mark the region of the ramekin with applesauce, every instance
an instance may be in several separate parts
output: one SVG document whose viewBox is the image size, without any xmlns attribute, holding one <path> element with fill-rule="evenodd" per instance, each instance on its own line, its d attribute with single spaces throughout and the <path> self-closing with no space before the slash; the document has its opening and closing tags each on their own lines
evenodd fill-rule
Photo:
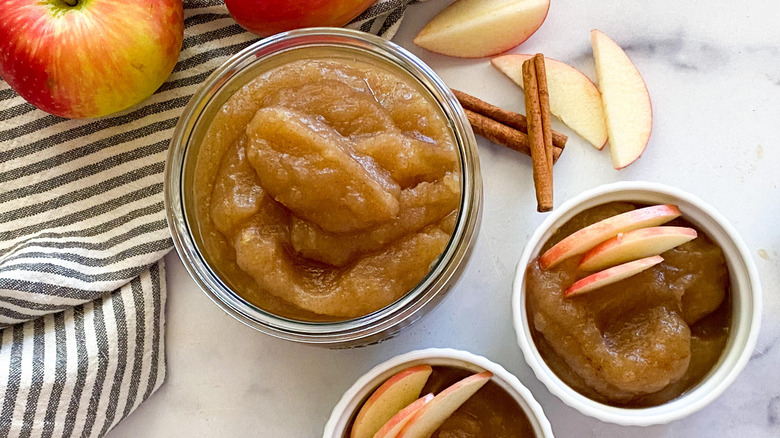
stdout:
<svg viewBox="0 0 780 438">
<path fill-rule="evenodd" d="M 498 436 L 516 436 L 506 435 L 505 424 L 522 416 L 523 430 L 520 436 L 531 436 L 539 438 L 552 438 L 553 434 L 551 426 L 541 406 L 534 398 L 531 392 L 512 374 L 500 365 L 484 357 L 465 351 L 446 348 L 430 348 L 410 352 L 396 356 L 374 367 L 357 380 L 344 394 L 333 410 L 323 432 L 323 438 L 341 438 L 348 437 L 360 410 L 375 390 L 399 372 L 422 365 L 433 367 L 434 371 L 422 392 L 426 393 L 432 380 L 436 378 L 437 369 L 451 369 L 464 371 L 465 375 L 488 371 L 492 374 L 489 385 L 493 388 L 482 387 L 472 398 L 478 407 L 468 406 L 468 400 L 453 414 L 452 423 L 441 425 L 448 428 L 447 433 L 453 436 L 488 436 L 482 428 L 492 427 L 499 429 Z M 489 418 L 475 418 L 487 414 Z M 482 396 L 479 391 L 487 391 Z M 494 403 L 501 406 L 489 406 Z"/>
<path fill-rule="evenodd" d="M 316 28 L 289 32 L 259 41 L 228 60 L 209 77 L 187 105 L 175 130 L 166 166 L 165 202 L 175 247 L 192 278 L 215 303 L 236 319 L 262 332 L 288 340 L 334 347 L 362 345 L 385 339 L 416 320 L 452 287 L 465 265 L 481 219 L 482 186 L 475 140 L 462 108 L 445 84 L 421 61 L 397 45 L 363 32 L 331 28 Z"/>
<path fill-rule="evenodd" d="M 761 289 L 756 268 L 747 248 L 733 227 L 715 209 L 698 198 L 677 188 L 646 182 L 617 182 L 586 191 L 563 204 L 539 226 L 530 239 L 518 263 L 512 299 L 513 318 L 518 341 L 526 361 L 546 387 L 565 403 L 585 414 L 603 421 L 632 426 L 645 426 L 671 422 L 701 409 L 720 395 L 735 379 L 747 363 L 757 340 L 762 310 Z M 614 217 L 610 210 L 639 211 L 643 206 L 670 207 L 682 215 L 667 224 L 693 227 L 699 231 L 696 239 L 653 258 L 664 259 L 662 263 L 626 279 L 579 296 L 571 292 L 578 287 L 570 282 L 589 273 L 569 273 L 577 263 L 582 270 L 588 257 L 612 243 L 606 242 L 583 256 L 574 256 L 553 267 L 539 256 L 571 231 L 571 225 L 580 220 L 592 223 L 604 215 Z M 696 286 L 695 298 L 701 291 L 724 287 L 727 293 L 716 310 L 687 326 L 690 304 L 646 303 L 645 291 L 658 290 L 657 281 L 668 285 L 665 295 L 676 296 L 675 290 Z M 648 377 L 655 368 L 666 370 L 657 376 L 671 379 L 673 366 L 654 358 L 646 358 L 643 352 L 630 352 L 632 348 L 646 348 L 649 356 L 668 357 L 675 361 L 690 360 L 690 367 L 678 380 L 669 380 L 664 387 L 631 393 L 628 388 L 645 378 L 636 371 L 619 372 L 619 366 L 647 368 Z M 593 319 L 593 328 L 586 322 L 572 322 L 581 326 L 576 333 L 561 335 L 568 329 L 550 325 L 557 317 L 549 304 L 557 302 L 562 306 L 559 312 L 573 319 L 583 315 Z M 618 344 L 626 336 L 644 336 L 645 319 L 650 327 L 657 316 L 660 331 L 647 344 L 634 338 L 625 348 Z M 567 292 L 550 289 L 552 283 L 542 286 L 543 298 L 533 298 L 531 287 L 544 279 L 566 279 Z M 677 354 L 685 344 L 665 345 L 661 339 L 686 337 L 690 340 L 689 360 Z M 718 345 L 717 355 L 702 359 L 695 356 L 703 350 L 693 348 L 711 340 Z M 687 271 L 679 267 L 692 263 L 716 268 L 717 279 L 707 278 L 708 270 Z M 631 309 L 619 310 L 621 296 L 648 308 L 635 314 Z M 578 350 L 571 345 L 598 336 L 603 346 L 580 345 Z M 554 330 L 561 339 L 546 339 Z M 658 313 L 670 306 L 669 316 Z M 595 277 L 614 268 L 590 275 Z M 705 323 L 704 331 L 699 330 L 699 323 Z M 612 240 L 628 236 L 628 231 Z M 563 298 L 550 298 L 563 292 Z M 577 240 L 587 239 L 582 232 Z M 616 400 L 609 397 L 628 397 Z"/>
</svg>

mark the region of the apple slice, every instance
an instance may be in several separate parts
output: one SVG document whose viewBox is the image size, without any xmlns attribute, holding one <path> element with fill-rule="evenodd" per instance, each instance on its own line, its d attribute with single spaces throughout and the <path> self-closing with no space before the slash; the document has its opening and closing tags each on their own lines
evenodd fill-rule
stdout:
<svg viewBox="0 0 780 438">
<path fill-rule="evenodd" d="M 545 67 L 550 99 L 550 111 L 584 139 L 600 150 L 604 147 L 607 141 L 607 131 L 600 92 L 590 79 L 578 70 L 571 66 L 556 60 L 545 58 Z M 522 88 L 523 84 L 522 73 L 522 63 L 533 56 L 519 53 L 492 58 L 491 64 Z"/>
<path fill-rule="evenodd" d="M 431 51 L 451 56 L 470 58 L 489 56 L 503 52 L 517 46 L 531 36 L 542 24 L 546 18 L 550 3 L 550 0 L 458 0 L 439 13 L 424 27 L 414 39 L 414 44 Z"/>
<path fill-rule="evenodd" d="M 594 29 L 590 34 L 599 86 L 601 93 L 613 164 L 616 169 L 624 168 L 639 158 L 645 149 L 650 137 L 652 126 L 652 106 L 646 85 L 639 72 L 627 55 L 618 45 L 602 32 Z"/>
<path fill-rule="evenodd" d="M 469 398 L 486 383 L 491 379 L 493 374 L 488 370 L 465 378 L 455 383 L 434 397 L 432 401 L 421 408 L 416 412 L 399 434 L 398 438 L 428 438 L 453 413 Z"/>
<path fill-rule="evenodd" d="M 434 398 L 434 394 L 428 394 L 420 398 L 401 410 L 395 415 L 383 426 L 374 434 L 373 438 L 395 438 L 412 417 L 413 414 Z"/>
<path fill-rule="evenodd" d="M 431 365 L 418 365 L 401 371 L 391 377 L 375 390 L 360 410 L 354 422 L 350 438 L 370 438 L 390 419 L 401 410 L 418 398 L 420 393 L 432 371 Z"/>
<path fill-rule="evenodd" d="M 585 253 L 579 264 L 579 268 L 590 271 L 598 270 L 629 261 L 660 254 L 671 249 L 696 238 L 697 234 L 696 230 L 686 227 L 663 226 L 644 228 L 620 234 L 598 245 Z"/>
<path fill-rule="evenodd" d="M 563 293 L 563 297 L 570 297 L 586 293 L 627 278 L 637 274 L 664 261 L 663 257 L 659 256 L 651 256 L 619 265 L 597 272 L 577 281 L 566 289 Z"/>
<path fill-rule="evenodd" d="M 577 231 L 562 240 L 549 249 L 541 256 L 539 261 L 542 269 L 548 269 L 555 266 L 566 258 L 584 253 L 599 244 L 619 234 L 638 229 L 660 225 L 680 216 L 679 208 L 675 205 L 668 204 L 641 208 L 607 218 Z"/>
<path fill-rule="evenodd" d="M 587 293 L 607 285 L 615 283 L 639 273 L 663 261 L 661 256 L 656 255 L 622 264 L 590 275 L 576 282 L 564 291 L 564 297 L 569 297 Z"/>
</svg>

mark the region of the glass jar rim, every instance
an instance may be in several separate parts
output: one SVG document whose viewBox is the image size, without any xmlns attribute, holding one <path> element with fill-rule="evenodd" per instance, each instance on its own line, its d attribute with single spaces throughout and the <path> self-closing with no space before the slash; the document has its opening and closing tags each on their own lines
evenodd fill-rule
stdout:
<svg viewBox="0 0 780 438">
<path fill-rule="evenodd" d="M 288 340 L 323 345 L 347 345 L 357 343 L 389 331 L 405 322 L 410 325 L 415 314 L 436 296 L 461 269 L 476 233 L 480 221 L 482 193 L 476 142 L 465 114 L 450 90 L 426 64 L 400 46 L 371 34 L 342 28 L 309 28 L 282 33 L 256 42 L 230 58 L 207 78 L 185 108 L 174 131 L 166 164 L 164 193 L 167 217 L 175 247 L 185 267 L 198 286 L 223 310 L 245 324 L 267 334 Z M 210 267 L 197 246 L 186 214 L 183 181 L 186 154 L 195 131 L 203 123 L 209 124 L 210 120 L 202 120 L 203 112 L 212 105 L 223 105 L 215 102 L 232 78 L 264 59 L 283 53 L 312 47 L 334 47 L 349 49 L 368 57 L 377 57 L 397 67 L 418 83 L 433 97 L 451 127 L 457 145 L 462 173 L 461 203 L 455 230 L 441 257 L 417 286 L 393 303 L 367 315 L 347 320 L 328 322 L 301 321 L 276 315 L 246 301 L 228 287 Z"/>
</svg>

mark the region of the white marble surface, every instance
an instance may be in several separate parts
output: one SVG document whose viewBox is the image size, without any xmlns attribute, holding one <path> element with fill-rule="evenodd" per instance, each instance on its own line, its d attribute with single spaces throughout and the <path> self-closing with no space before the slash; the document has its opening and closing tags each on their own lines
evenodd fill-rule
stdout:
<svg viewBox="0 0 780 438">
<path fill-rule="evenodd" d="M 732 1 L 658 1 L 652 2 L 583 0 L 578 2 L 553 1 L 548 18 L 539 31 L 514 52 L 543 53 L 576 66 L 595 78 L 588 31 L 599 27 L 625 48 L 637 65 L 650 90 L 655 115 L 653 135 L 643 158 L 625 170 L 613 171 L 607 150 L 599 153 L 556 121 L 554 127 L 570 135 L 570 143 L 556 168 L 555 205 L 586 189 L 617 180 L 651 180 L 677 186 L 696 194 L 719 209 L 742 234 L 758 266 L 764 290 L 764 320 L 755 353 L 741 376 L 719 399 L 696 414 L 672 424 L 645 428 L 626 428 L 593 420 L 564 405 L 534 377 L 517 347 L 510 317 L 509 301 L 515 265 L 528 236 L 545 216 L 535 212 L 529 159 L 479 138 L 485 193 L 484 218 L 472 261 L 459 283 L 439 306 L 398 337 L 378 345 L 347 351 L 333 351 L 276 340 L 247 328 L 218 309 L 191 281 L 174 252 L 167 256 L 169 294 L 166 339 L 169 377 L 160 390 L 111 433 L 110 437 L 226 436 L 319 437 L 333 405 L 356 378 L 377 363 L 402 352 L 431 346 L 460 348 L 489 357 L 518 376 L 542 404 L 558 437 L 780 436 L 780 296 L 780 187 L 780 3 L 766 0 Z M 411 7 L 395 41 L 415 53 L 435 69 L 447 84 L 508 108 L 523 110 L 519 89 L 491 67 L 486 59 L 464 60 L 430 54 L 412 44 L 413 35 L 448 2 L 434 0 Z"/>
</svg>

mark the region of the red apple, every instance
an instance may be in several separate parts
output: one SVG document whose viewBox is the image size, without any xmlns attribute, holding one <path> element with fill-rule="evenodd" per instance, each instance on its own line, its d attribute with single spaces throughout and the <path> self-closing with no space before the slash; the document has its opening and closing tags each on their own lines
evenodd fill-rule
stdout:
<svg viewBox="0 0 780 438">
<path fill-rule="evenodd" d="M 401 371 L 391 377 L 376 389 L 363 405 L 354 422 L 350 438 L 370 438 L 390 419 L 405 407 L 418 398 L 420 393 L 432 371 L 431 365 L 418 365 Z"/>
<path fill-rule="evenodd" d="M 431 402 L 418 409 L 398 435 L 398 438 L 429 438 L 433 432 L 468 399 L 478 390 L 492 378 L 492 372 L 485 371 L 462 379 L 435 396 Z"/>
<path fill-rule="evenodd" d="M 396 438 L 403 428 L 417 411 L 434 398 L 434 394 L 428 394 L 420 398 L 401 410 L 389 420 L 374 435 L 373 438 Z"/>
<path fill-rule="evenodd" d="M 681 214 L 679 208 L 674 205 L 657 205 L 637 209 L 610 217 L 575 232 L 568 236 L 546 251 L 540 258 L 540 266 L 544 269 L 549 269 L 569 257 L 581 254 L 589 250 L 598 244 L 607 240 L 621 233 L 647 227 L 657 226 L 672 220 Z"/>
<path fill-rule="evenodd" d="M 564 297 L 569 297 L 589 292 L 610 284 L 612 284 L 637 274 L 663 261 L 662 256 L 652 256 L 619 265 L 590 275 L 576 282 L 564 291 Z"/>
<path fill-rule="evenodd" d="M 46 112 L 67 118 L 84 118 L 99 117 L 125 109 L 149 97 L 169 76 L 177 61 L 183 37 L 183 13 L 181 0 L 2 0 L 0 7 L 0 76 L 27 101 Z"/>
<path fill-rule="evenodd" d="M 663 226 L 644 228 L 620 234 L 598 245 L 585 253 L 579 264 L 580 269 L 594 271 L 629 261 L 660 254 L 698 237 L 696 230 L 686 227 Z"/>
<path fill-rule="evenodd" d="M 268 36 L 281 32 L 299 28 L 328 26 L 339 27 L 348 23 L 369 7 L 376 0 L 224 0 L 230 15 L 245 29 L 260 36 Z"/>
</svg>

